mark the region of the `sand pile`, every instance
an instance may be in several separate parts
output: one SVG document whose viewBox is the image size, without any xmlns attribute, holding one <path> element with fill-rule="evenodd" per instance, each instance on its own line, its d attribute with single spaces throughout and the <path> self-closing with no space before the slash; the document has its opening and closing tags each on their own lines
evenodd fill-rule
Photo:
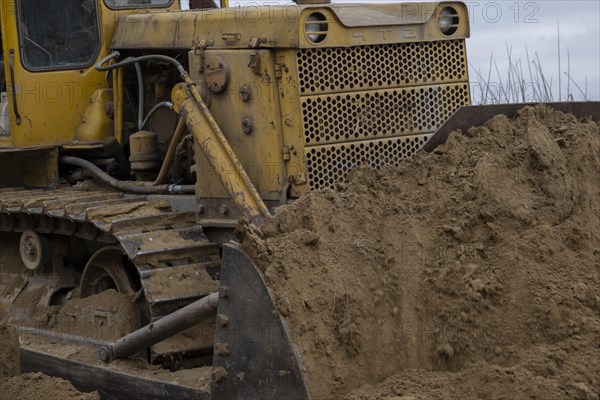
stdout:
<svg viewBox="0 0 600 400">
<path fill-rule="evenodd" d="M 597 399 L 600 391 L 600 140 L 598 125 L 541 106 L 523 109 L 513 121 L 499 115 L 482 126 L 462 133 L 458 132 L 432 154 L 420 154 L 397 167 L 374 171 L 361 169 L 336 190 L 317 191 L 280 210 L 259 229 L 243 224 L 239 230 L 244 247 L 263 269 L 281 313 L 286 316 L 308 372 L 310 390 L 314 399 L 369 399 L 562 398 Z"/>
<path fill-rule="evenodd" d="M 0 380 L 0 390 L 2 393 L 2 399 L 9 400 L 29 400 L 33 399 L 56 400 L 63 400 L 67 399 L 74 400 L 97 400 L 100 398 L 97 392 L 87 393 L 82 393 L 75 389 L 69 381 L 58 378 L 46 376 L 40 373 L 31 373 Z"/>
<path fill-rule="evenodd" d="M 17 375 L 20 373 L 20 351 L 18 334 L 14 326 L 0 322 L 0 379 Z"/>
<path fill-rule="evenodd" d="M 132 300 L 133 296 L 119 293 L 112 288 L 103 292 L 84 298 L 73 297 L 62 306 L 54 306 L 39 310 L 36 316 L 23 324 L 37 328 L 54 330 L 69 335 L 80 336 L 95 339 L 109 341 L 116 340 L 129 333 L 141 327 L 139 308 Z"/>
</svg>

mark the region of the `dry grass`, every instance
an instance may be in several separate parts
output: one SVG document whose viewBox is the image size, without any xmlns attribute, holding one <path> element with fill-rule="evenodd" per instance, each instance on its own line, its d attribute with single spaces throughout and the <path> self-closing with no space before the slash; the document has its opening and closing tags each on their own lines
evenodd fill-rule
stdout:
<svg viewBox="0 0 600 400">
<path fill-rule="evenodd" d="M 561 101 L 588 101 L 587 90 L 587 76 L 582 88 L 571 75 L 569 48 L 567 46 L 567 72 L 565 72 L 567 89 L 566 96 L 559 95 L 558 100 L 553 93 L 553 77 L 547 74 L 537 52 L 530 56 L 529 48 L 525 47 L 526 57 L 525 64 L 521 58 L 514 58 L 512 48 L 506 42 L 506 52 L 508 68 L 504 75 L 500 73 L 493 51 L 491 54 L 487 71 L 482 73 L 480 69 L 470 64 L 472 82 L 471 82 L 473 104 L 488 104 Z"/>
</svg>

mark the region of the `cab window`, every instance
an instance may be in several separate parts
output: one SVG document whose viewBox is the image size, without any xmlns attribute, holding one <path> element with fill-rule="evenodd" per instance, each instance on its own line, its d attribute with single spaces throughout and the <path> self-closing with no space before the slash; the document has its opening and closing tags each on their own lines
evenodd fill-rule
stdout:
<svg viewBox="0 0 600 400">
<path fill-rule="evenodd" d="M 100 47 L 100 39 L 98 14 L 95 0 L 19 0 L 17 9 L 19 21 L 19 30 L 21 46 L 22 62 L 28 70 L 75 69 L 89 66 L 95 61 Z"/>
</svg>

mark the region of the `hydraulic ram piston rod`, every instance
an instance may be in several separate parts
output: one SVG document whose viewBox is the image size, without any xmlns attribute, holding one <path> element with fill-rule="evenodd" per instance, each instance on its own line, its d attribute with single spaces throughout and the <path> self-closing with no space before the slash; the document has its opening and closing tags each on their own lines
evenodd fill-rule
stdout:
<svg viewBox="0 0 600 400">
<path fill-rule="evenodd" d="M 99 350 L 99 356 L 101 360 L 106 363 L 110 363 L 117 358 L 125 358 L 183 331 L 215 315 L 216 313 L 219 295 L 215 292 L 180 309 L 138 330 L 128 334 L 115 342 L 101 346 Z"/>
</svg>

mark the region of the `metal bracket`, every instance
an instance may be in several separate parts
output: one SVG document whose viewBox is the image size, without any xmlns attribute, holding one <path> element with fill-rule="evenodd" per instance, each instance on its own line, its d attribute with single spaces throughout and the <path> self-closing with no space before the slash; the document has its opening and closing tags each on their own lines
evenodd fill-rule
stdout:
<svg viewBox="0 0 600 400">
<path fill-rule="evenodd" d="M 259 53 L 253 52 L 251 53 L 250 54 L 250 60 L 248 65 L 256 75 L 260 75 L 261 74 L 260 67 L 260 58 L 258 54 Z"/>
<path fill-rule="evenodd" d="M 282 64 L 278 63 L 277 62 L 274 66 L 275 77 L 277 78 L 281 78 L 282 76 Z"/>
<path fill-rule="evenodd" d="M 253 37 L 250 42 L 249 47 L 252 48 L 256 48 L 260 46 L 260 45 L 268 42 L 267 38 L 263 38 Z"/>
<path fill-rule="evenodd" d="M 193 49 L 195 55 L 200 56 L 199 71 L 200 73 L 204 72 L 205 56 L 205 51 L 208 46 L 212 46 L 215 42 L 213 40 L 205 39 L 201 39 L 198 43 Z"/>
<path fill-rule="evenodd" d="M 237 41 L 241 39 L 241 33 L 230 33 L 224 32 L 226 33 L 222 33 L 222 40 L 225 41 Z"/>
</svg>

